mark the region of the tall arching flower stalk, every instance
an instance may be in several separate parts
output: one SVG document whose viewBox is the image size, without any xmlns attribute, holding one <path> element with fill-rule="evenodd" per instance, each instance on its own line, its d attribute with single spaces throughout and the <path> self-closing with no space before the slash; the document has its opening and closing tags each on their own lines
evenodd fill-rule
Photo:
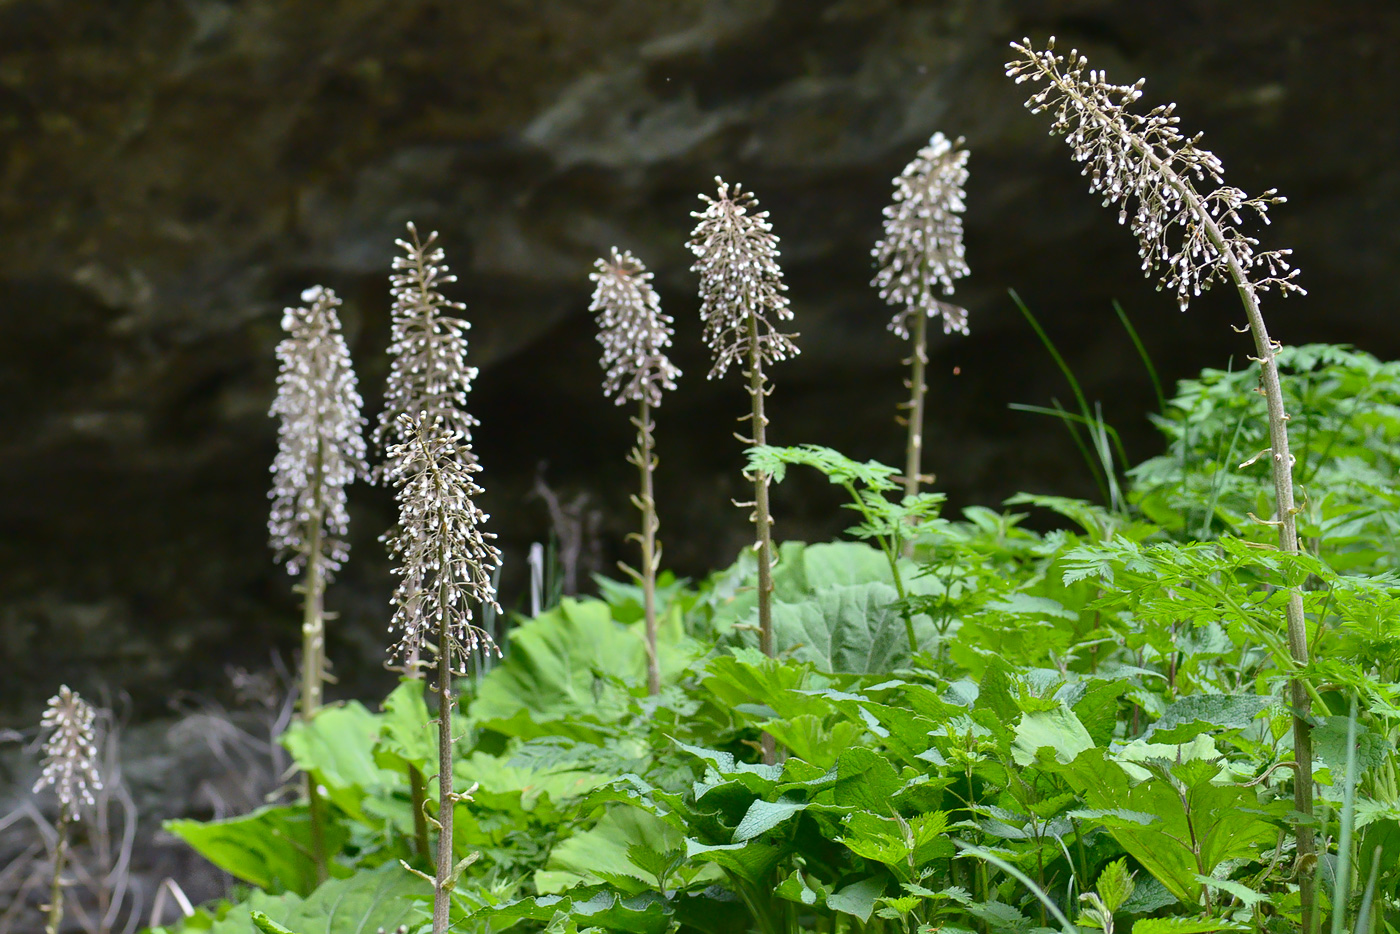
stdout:
<svg viewBox="0 0 1400 934">
<path fill-rule="evenodd" d="M 748 445 L 767 445 L 764 401 L 771 392 L 763 365 L 780 361 L 799 352 L 792 335 L 778 331 L 778 324 L 793 317 L 778 261 L 778 238 L 773 234 L 767 211 L 757 211 L 758 202 L 754 195 L 717 177 L 718 197 L 700 196 L 707 208 L 691 215 L 699 220 L 688 244 L 697 259 L 691 270 L 700 274 L 701 315 L 704 326 L 704 337 L 715 359 L 707 378 L 722 377 L 732 363 L 741 363 L 753 409 L 743 420 L 751 420 L 752 438 L 735 435 Z M 768 495 L 770 476 L 759 470 L 748 474 L 754 485 L 756 500 L 742 505 L 753 507 L 758 563 L 758 605 L 761 651 L 773 656 L 771 600 L 773 586 L 771 524 Z M 776 752 L 771 736 L 763 736 L 765 760 L 772 763 Z"/>
<path fill-rule="evenodd" d="M 925 418 L 928 319 L 941 317 L 945 334 L 955 331 L 968 334 L 966 310 L 938 299 L 937 294 L 952 295 L 953 281 L 969 273 L 964 257 L 962 214 L 965 210 L 968 151 L 962 148 L 963 138 L 952 143 L 939 131 L 894 180 L 894 201 L 884 209 L 884 235 L 871 252 L 880 268 L 873 282 L 883 300 L 899 309 L 888 327 L 898 336 L 912 342 L 909 402 L 905 403 L 908 430 L 904 491 L 907 496 L 917 495 L 922 478 L 923 429 Z"/>
<path fill-rule="evenodd" d="M 1127 86 L 1110 84 L 1102 71 L 1089 69 L 1087 59 L 1073 49 L 1067 58 L 1054 52 L 1053 36 L 1044 50 L 1035 50 L 1028 39 L 1011 43 L 1017 55 L 1006 67 L 1008 77 L 1042 84 L 1025 105 L 1034 113 L 1049 111 L 1053 117 L 1051 134 L 1064 136 L 1090 180 L 1090 190 L 1119 207 L 1119 219 L 1137 236 L 1145 274 L 1161 273 L 1158 286 L 1175 292 L 1180 309 L 1215 282 L 1231 281 L 1241 299 L 1261 370 L 1261 390 L 1267 405 L 1271 445 L 1267 450 L 1276 496 L 1276 516 L 1266 522 L 1277 527 L 1281 551 L 1299 552 L 1287 424 L 1276 359 L 1280 345 L 1270 338 L 1259 307 L 1259 293 L 1275 287 L 1281 294 L 1304 291 L 1294 281 L 1288 250 L 1258 251 L 1258 240 L 1239 229 L 1248 214 L 1267 224 L 1269 207 L 1285 200 L 1272 189 L 1255 198 L 1224 184 L 1221 160 L 1199 146 L 1200 134 L 1188 138 L 1180 132 L 1172 103 L 1139 114 L 1128 110 L 1142 95 L 1143 79 Z M 1294 785 L 1296 809 L 1310 820 L 1313 816 L 1312 748 L 1309 686 L 1300 674 L 1291 679 L 1296 775 Z M 1316 846 L 1311 823 L 1295 827 L 1303 930 L 1314 929 Z M 1292 592 L 1286 610 L 1290 655 L 1299 669 L 1307 664 L 1309 653 L 1301 595 Z"/>
<path fill-rule="evenodd" d="M 33 789 L 35 793 L 49 786 L 54 788 L 60 808 L 45 931 L 49 934 L 57 934 L 62 922 L 63 912 L 62 877 L 67 865 L 70 826 L 81 819 L 82 808 L 95 805 L 93 792 L 103 787 L 96 763 L 97 757 L 94 726 L 95 712 L 92 707 L 65 685 L 49 700 L 40 725 L 51 731 L 44 745 L 41 775 Z"/>
<path fill-rule="evenodd" d="M 326 583 L 348 556 L 348 517 L 345 487 L 366 470 L 360 395 L 336 309 L 341 303 L 333 291 L 316 285 L 301 294 L 308 306 L 285 309 L 282 324 L 287 336 L 275 350 L 280 363 L 278 392 L 269 414 L 279 419 L 279 450 L 273 464 L 272 506 L 268 526 L 271 544 L 291 574 L 303 575 L 298 589 L 303 594 L 301 716 L 309 721 L 320 707 L 326 672 L 324 595 Z M 313 779 L 307 782 L 318 876 L 325 877 L 325 855 L 322 848 L 319 800 Z"/>
<path fill-rule="evenodd" d="M 488 542 L 496 536 L 481 529 L 488 517 L 473 502 L 483 491 L 473 477 L 481 469 L 459 433 L 439 420 L 431 422 L 403 414 L 397 431 L 404 440 L 389 447 L 386 476 L 398 488 L 399 524 L 389 543 L 400 581 L 393 598 L 395 610 L 390 630 L 399 636 L 389 653 L 395 661 L 436 657 L 438 704 L 439 807 L 436 824 L 439 831 L 434 888 L 433 934 L 443 934 L 447 930 L 451 892 L 460 874 L 477 854 L 453 863 L 453 808 L 458 801 L 469 800 L 471 791 L 454 794 L 452 764 L 452 677 L 466 674 L 465 661 L 474 652 L 498 651 L 489 633 L 474 623 L 478 609 L 489 607 L 500 613 L 491 576 L 500 564 L 500 551 Z"/>
<path fill-rule="evenodd" d="M 659 298 L 649 282 L 654 275 L 628 251 L 620 253 L 614 246 L 609 257 L 597 259 L 589 279 L 596 284 L 589 310 L 598 313 L 598 339 L 603 348 L 601 363 L 606 373 L 603 388 L 605 397 L 612 397 L 619 406 L 629 401 L 638 403 L 639 413 L 630 420 L 638 430 L 637 442 L 627 459 L 640 470 L 641 491 L 631 499 L 642 515 L 642 532 L 634 536 L 640 541 L 642 559 L 640 572 L 623 565 L 643 585 L 648 689 L 652 696 L 660 692 L 660 677 L 657 648 L 656 577 L 662 551 L 655 537 L 660 525 L 655 506 L 653 480 L 657 461 L 654 452 L 652 409 L 661 405 L 663 389 L 673 389 L 680 372 L 664 353 L 673 340 L 672 318 L 661 313 Z"/>
</svg>

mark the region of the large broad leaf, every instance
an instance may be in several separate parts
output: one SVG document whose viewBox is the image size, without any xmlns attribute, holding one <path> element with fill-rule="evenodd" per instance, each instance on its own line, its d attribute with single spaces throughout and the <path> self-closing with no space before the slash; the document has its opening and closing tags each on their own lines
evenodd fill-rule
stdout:
<svg viewBox="0 0 1400 934">
<path fill-rule="evenodd" d="M 1025 766 L 1036 764 L 1040 750 L 1048 748 L 1053 754 L 1053 758 L 1063 764 L 1070 764 L 1081 752 L 1094 747 L 1093 740 L 1073 711 L 1066 706 L 1062 705 L 1054 710 L 1023 713 L 1016 729 L 1011 754 L 1018 765 Z"/>
<path fill-rule="evenodd" d="M 375 747 L 381 733 L 382 719 L 357 702 L 352 701 L 341 706 L 324 708 L 309 722 L 296 721 L 280 738 L 299 768 L 314 775 L 335 805 L 361 823 L 377 825 L 380 821 L 371 820 L 362 807 L 365 797 L 388 797 L 398 785 L 407 783 L 402 777 L 381 767 L 375 760 Z"/>
<path fill-rule="evenodd" d="M 481 752 L 474 752 L 467 758 L 454 760 L 454 782 L 457 788 L 465 788 L 475 783 L 479 785 L 475 798 L 483 805 L 502 810 L 532 811 L 540 800 L 546 798 L 553 802 L 582 796 L 611 781 L 613 776 L 564 767 L 535 767 L 528 765 L 514 765 L 501 758 Z"/>
<path fill-rule="evenodd" d="M 305 805 L 285 807 L 265 807 L 238 818 L 204 823 L 192 820 L 165 821 L 164 828 L 182 839 L 213 864 L 241 880 L 271 893 L 292 892 L 305 896 L 316 886 L 316 869 L 312 857 L 312 842 L 309 811 Z M 345 833 L 338 825 L 328 822 L 324 830 L 327 853 L 337 853 L 345 841 Z"/>
<path fill-rule="evenodd" d="M 328 881 L 283 917 L 270 916 L 298 934 L 375 934 L 378 930 L 391 931 L 404 924 L 412 925 L 430 917 L 431 885 L 408 872 L 396 863 L 387 863 L 374 870 L 361 871 L 348 878 Z"/>
<path fill-rule="evenodd" d="M 899 595 L 891 585 L 881 582 L 826 586 L 800 602 L 775 602 L 772 611 L 775 650 L 778 654 L 812 664 L 820 671 L 862 674 L 887 672 L 909 659 L 909 645 L 903 618 L 895 607 Z M 933 638 L 936 633 L 930 620 L 916 616 L 916 637 L 921 644 Z M 756 643 L 756 633 L 746 631 L 746 639 Z"/>
<path fill-rule="evenodd" d="M 627 626 L 614 620 L 607 604 L 601 601 L 564 599 L 558 607 L 512 630 L 508 657 L 483 679 L 469 708 L 470 717 L 491 728 L 526 738 L 543 735 L 566 735 L 595 742 L 602 734 L 592 724 L 612 722 L 625 714 L 631 694 L 646 690 L 646 645 L 639 625 Z M 663 680 L 674 678 L 693 662 L 693 652 L 679 643 L 679 632 L 667 631 L 657 645 Z"/>
<path fill-rule="evenodd" d="M 654 815 L 633 807 L 614 807 L 607 812 L 594 828 L 574 835 L 555 846 L 551 852 L 545 870 L 536 873 L 536 887 L 543 894 L 556 894 L 581 885 L 609 883 L 631 895 L 656 888 L 658 872 L 665 875 L 684 854 L 685 842 L 682 834 Z"/>
<path fill-rule="evenodd" d="M 374 752 L 377 763 L 387 768 L 400 769 L 412 764 L 425 775 L 434 775 L 437 769 L 437 726 L 426 704 L 423 681 L 406 677 L 383 702 L 380 723 L 381 732 Z"/>
<path fill-rule="evenodd" d="M 470 919 L 478 924 L 470 930 L 505 931 L 522 921 L 549 922 L 556 918 L 572 919 L 579 929 L 599 929 L 630 934 L 661 934 L 672 927 L 668 907 L 658 894 L 649 892 L 629 897 L 613 891 L 597 887 L 583 887 L 561 895 L 532 896 L 500 906 L 492 906 L 478 910 Z"/>
</svg>

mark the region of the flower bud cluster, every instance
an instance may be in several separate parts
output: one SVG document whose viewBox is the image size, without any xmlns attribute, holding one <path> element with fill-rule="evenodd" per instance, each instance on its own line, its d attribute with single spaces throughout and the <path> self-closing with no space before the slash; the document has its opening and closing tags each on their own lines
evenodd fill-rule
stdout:
<svg viewBox="0 0 1400 934">
<path fill-rule="evenodd" d="M 401 578 L 393 598 L 395 609 L 389 632 L 399 635 L 390 657 L 406 663 L 445 651 L 450 668 L 461 673 L 464 657 L 477 650 L 498 651 L 490 635 L 474 623 L 476 605 L 490 606 L 500 613 L 492 577 L 501 562 L 501 552 L 487 541 L 496 536 L 481 529 L 488 517 L 473 501 L 484 492 L 474 478 L 481 468 L 457 432 L 442 422 L 402 415 L 396 432 L 403 440 L 390 446 L 386 474 L 395 487 L 400 510 L 397 528 L 388 540 L 396 566 L 393 572 Z M 439 645 L 439 627 L 445 620 L 448 637 L 446 645 Z"/>
<path fill-rule="evenodd" d="M 1297 274 L 1288 261 L 1290 250 L 1258 251 L 1259 241 L 1239 229 L 1247 212 L 1267 224 L 1269 207 L 1285 200 L 1272 189 L 1255 198 L 1223 183 L 1221 160 L 1200 146 L 1201 133 L 1187 138 L 1179 129 L 1174 103 L 1158 106 L 1141 115 L 1127 109 L 1142 97 L 1143 79 L 1131 85 L 1112 85 L 1101 70 L 1088 68 L 1088 60 L 1075 49 L 1066 57 L 1055 53 L 1053 36 L 1045 50 L 1032 49 L 1029 38 L 1010 44 L 1019 56 L 1006 65 L 1006 74 L 1017 81 L 1045 82 L 1025 104 L 1034 113 L 1049 111 L 1053 117 L 1051 135 L 1063 135 L 1090 181 L 1090 190 L 1103 196 L 1105 206 L 1119 205 L 1119 222 L 1128 225 L 1138 240 L 1143 270 L 1149 275 L 1161 270 L 1159 287 L 1174 291 L 1181 309 L 1215 282 L 1228 279 L 1230 262 L 1236 262 L 1255 289 L 1276 287 L 1284 294 L 1305 291 L 1292 280 Z M 1195 184 L 1204 182 L 1215 188 L 1204 195 L 1196 190 Z"/>
<path fill-rule="evenodd" d="M 429 424 L 440 423 L 470 457 L 471 429 L 479 424 L 467 411 L 467 396 L 478 371 L 467 364 L 469 322 L 450 313 L 466 309 L 463 303 L 447 300 L 439 287 L 458 281 L 444 262 L 444 251 L 436 245 L 437 232 L 420 241 L 415 225 L 408 223 L 409 240 L 395 240 L 405 254 L 394 258 L 390 280 L 393 300 L 389 353 L 391 365 L 385 388 L 384 407 L 372 438 L 377 449 L 385 452 L 390 444 L 407 440 L 401 432 L 401 416 L 421 417 Z"/>
<path fill-rule="evenodd" d="M 716 359 L 707 379 L 723 375 L 732 363 L 744 363 L 755 353 L 762 362 L 781 361 L 800 352 L 792 339 L 797 335 L 778 332 L 776 323 L 793 318 L 777 258 L 779 253 L 767 211 L 757 212 L 758 203 L 754 195 L 717 177 L 718 197 L 699 196 L 708 205 L 702 212 L 691 212 L 698 221 L 688 245 L 698 259 L 690 270 L 700 275 L 701 316 L 704 324 L 704 338 Z M 750 336 L 750 317 L 757 323 L 757 337 Z"/>
<path fill-rule="evenodd" d="M 872 254 L 880 268 L 872 283 L 886 302 L 901 309 L 889 326 L 900 338 L 909 338 L 908 322 L 911 315 L 942 316 L 944 332 L 968 333 L 966 310 L 936 298 L 939 287 L 945 296 L 954 292 L 954 280 L 970 273 L 965 260 L 962 214 L 965 210 L 968 151 L 961 148 L 963 139 L 951 142 L 939 131 L 894 180 L 894 202 L 884 209 L 884 237 L 875 244 Z"/>
<path fill-rule="evenodd" d="M 654 275 L 629 251 L 620 252 L 613 246 L 609 258 L 596 260 L 590 278 L 596 285 L 588 311 L 598 313 L 598 339 L 603 348 L 602 365 L 606 372 L 603 388 L 605 397 L 614 397 L 618 405 L 628 401 L 645 402 L 653 407 L 661 405 L 662 391 L 676 389 L 675 379 L 682 374 L 670 361 L 663 350 L 672 344 L 673 319 L 661 312 L 659 299 L 650 282 Z"/>
<path fill-rule="evenodd" d="M 81 805 L 92 806 L 96 803 L 93 792 L 102 789 L 102 782 L 96 765 L 97 755 L 94 726 L 95 714 L 93 707 L 65 685 L 49 701 L 41 720 L 42 727 L 53 730 L 43 747 L 42 772 L 33 789 L 36 793 L 47 786 L 53 786 L 65 819 L 73 820 L 79 818 Z"/>
<path fill-rule="evenodd" d="M 281 324 L 288 335 L 275 350 L 280 363 L 278 392 L 269 414 L 280 419 L 278 453 L 273 463 L 272 505 L 268 525 L 271 546 L 286 560 L 288 572 L 296 575 L 307 564 L 316 525 L 320 525 L 321 560 L 315 564 L 324 579 L 337 570 L 348 555 L 345 487 L 366 472 L 360 395 L 336 309 L 341 302 L 332 290 L 317 285 L 301 293 L 306 306 L 286 309 Z"/>
</svg>

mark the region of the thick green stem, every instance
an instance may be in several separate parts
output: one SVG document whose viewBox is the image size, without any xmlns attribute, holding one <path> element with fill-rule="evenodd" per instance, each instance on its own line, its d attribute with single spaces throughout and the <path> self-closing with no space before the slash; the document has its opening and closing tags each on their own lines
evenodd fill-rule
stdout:
<svg viewBox="0 0 1400 934">
<path fill-rule="evenodd" d="M 1269 453 L 1276 500 L 1276 519 L 1280 550 L 1293 555 L 1299 552 L 1293 484 L 1293 462 L 1287 434 L 1288 415 L 1285 410 L 1276 356 L 1279 348 L 1270 337 L 1262 316 L 1255 287 L 1218 225 L 1191 186 L 1145 146 L 1134 144 L 1191 204 L 1210 241 L 1225 260 L 1244 307 L 1261 370 L 1261 390 L 1266 400 L 1271 444 Z M 1300 673 L 1290 680 L 1293 734 L 1297 769 L 1294 785 L 1295 810 L 1309 823 L 1295 827 L 1302 929 L 1310 931 L 1316 912 L 1316 840 L 1311 821 L 1314 816 L 1309 685 Z M 1290 653 L 1299 670 L 1308 664 L 1309 652 L 1303 603 L 1297 590 L 1291 592 L 1285 610 Z"/>
<path fill-rule="evenodd" d="M 454 648 L 448 609 L 449 567 L 444 543 L 439 550 L 439 572 L 442 576 L 439 588 L 439 611 L 437 672 L 439 700 L 438 762 L 439 794 L 438 824 L 439 828 L 434 897 L 433 934 L 446 934 L 449 919 L 451 884 L 451 874 L 454 867 L 453 833 L 455 800 L 453 795 L 452 730 L 453 695 L 452 690 L 452 663 Z M 444 520 L 440 532 L 440 541 L 446 543 L 448 531 Z"/>
<path fill-rule="evenodd" d="M 660 689 L 660 676 L 657 646 L 656 579 L 660 558 L 656 537 L 659 527 L 654 498 L 653 476 L 657 461 L 654 455 L 653 425 L 648 400 L 642 399 L 639 416 L 633 420 L 638 429 L 638 441 L 630 459 L 640 470 L 641 491 L 635 502 L 642 515 L 642 531 L 640 537 L 642 555 L 641 578 L 644 602 L 648 692 L 652 695 L 658 694 Z"/>
<path fill-rule="evenodd" d="M 61 925 L 63 916 L 62 874 L 66 866 L 68 851 L 68 829 L 69 821 L 67 810 L 63 809 L 56 829 L 57 833 L 49 902 L 45 930 L 46 934 L 57 934 Z"/>
<path fill-rule="evenodd" d="M 755 490 L 753 519 L 756 529 L 756 548 L 758 561 L 758 606 L 760 649 L 768 657 L 774 656 L 771 608 L 773 585 L 772 566 L 771 518 L 769 506 L 769 475 L 761 471 L 756 471 L 752 474 Z M 765 413 L 764 400 L 769 392 L 762 366 L 762 358 L 757 316 L 751 313 L 748 318 L 749 344 L 749 359 L 746 374 L 751 382 L 747 388 L 752 400 L 752 439 L 743 439 L 757 446 L 766 446 L 766 428 L 768 423 Z M 766 732 L 762 738 L 763 759 L 766 764 L 776 763 L 776 743 Z"/>
<path fill-rule="evenodd" d="M 301 715 L 304 722 L 309 725 L 321 705 L 325 663 L 324 595 L 325 585 L 322 563 L 324 511 L 322 499 L 323 479 L 322 470 L 324 441 L 318 441 L 312 480 L 313 500 L 308 524 L 310 532 L 302 590 L 303 594 Z M 314 777 L 308 772 L 305 777 L 311 825 L 312 854 L 318 883 L 326 881 L 327 875 L 322 804 Z"/>
<path fill-rule="evenodd" d="M 411 805 L 413 809 L 414 831 L 414 844 L 417 855 L 424 860 L 429 860 L 431 856 L 426 815 L 424 809 L 426 800 L 425 781 L 422 771 L 410 763 L 407 767 L 410 789 Z"/>
<path fill-rule="evenodd" d="M 911 372 L 908 384 L 911 394 L 907 407 L 909 411 L 907 420 L 908 428 L 904 482 L 904 492 L 906 496 L 915 496 L 919 491 L 922 469 L 923 428 L 925 417 L 927 346 L 927 314 L 920 310 L 913 317 L 911 336 L 913 347 L 910 359 Z M 906 544 L 906 557 L 912 550 L 912 540 Z"/>
</svg>

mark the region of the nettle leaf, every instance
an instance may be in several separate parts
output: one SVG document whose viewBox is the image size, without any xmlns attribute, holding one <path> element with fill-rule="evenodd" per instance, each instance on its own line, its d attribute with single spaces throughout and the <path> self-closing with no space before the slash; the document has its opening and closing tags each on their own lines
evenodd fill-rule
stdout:
<svg viewBox="0 0 1400 934">
<path fill-rule="evenodd" d="M 1087 683 L 1082 697 L 1071 705 L 1074 713 L 1096 746 L 1107 746 L 1113 737 L 1118 717 L 1119 699 L 1129 687 L 1128 682 L 1122 679 L 1109 680 L 1097 679 Z"/>
<path fill-rule="evenodd" d="M 752 839 L 741 843 L 710 845 L 694 839 L 686 839 L 686 858 L 716 864 L 744 882 L 758 884 L 764 881 L 769 873 L 786 852 L 786 848 L 762 839 Z"/>
<path fill-rule="evenodd" d="M 171 820 L 163 824 L 164 829 L 178 836 L 213 864 L 241 880 L 271 893 L 291 892 L 306 896 L 316 887 L 316 868 L 313 860 L 310 815 L 306 805 L 264 807 L 240 817 L 217 821 Z M 330 822 L 324 827 L 326 852 L 337 853 L 346 841 L 346 832 L 340 824 Z"/>
<path fill-rule="evenodd" d="M 1315 755 L 1324 762 L 1335 776 L 1339 776 L 1345 772 L 1347 755 L 1348 718 L 1344 716 L 1329 716 L 1312 733 Z M 1357 727 L 1355 759 L 1359 774 L 1383 764 L 1391 748 L 1386 739 L 1358 723 Z"/>
<path fill-rule="evenodd" d="M 796 796 L 785 796 L 777 801 L 772 802 L 759 800 L 753 802 L 735 830 L 732 843 L 742 843 L 764 834 L 781 824 L 808 807 L 808 802 Z"/>
<path fill-rule="evenodd" d="M 1136 886 L 1132 874 L 1127 869 L 1125 857 L 1108 863 L 1100 873 L 1095 886 L 1097 893 L 1110 914 L 1116 913 L 1128 900 L 1132 895 Z"/>
<path fill-rule="evenodd" d="M 947 814 L 943 812 L 924 813 L 909 819 L 881 817 L 868 812 L 858 811 L 847 817 L 844 825 L 847 833 L 839 839 L 852 852 L 885 865 L 903 882 L 910 882 L 918 876 L 918 870 L 932 860 L 950 858 L 955 854 L 955 848 L 948 836 Z"/>
<path fill-rule="evenodd" d="M 1177 744 L 1188 742 L 1202 733 L 1218 729 L 1244 729 L 1251 725 L 1261 712 L 1277 705 L 1277 699 L 1268 696 L 1201 694 L 1184 697 L 1173 702 L 1142 738 L 1154 743 Z"/>
</svg>

